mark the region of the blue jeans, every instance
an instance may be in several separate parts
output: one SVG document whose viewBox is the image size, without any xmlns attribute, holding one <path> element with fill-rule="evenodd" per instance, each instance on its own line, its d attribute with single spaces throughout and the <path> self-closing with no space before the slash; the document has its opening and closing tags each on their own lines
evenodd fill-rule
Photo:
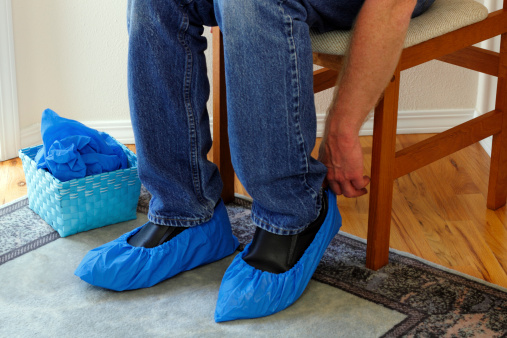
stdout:
<svg viewBox="0 0 507 338">
<path fill-rule="evenodd" d="M 239 179 L 253 199 L 252 217 L 257 226 L 274 233 L 287 235 L 299 233 L 318 216 L 321 205 L 321 187 L 327 168 L 310 155 L 316 140 L 316 120 L 313 95 L 312 56 L 309 28 L 325 31 L 340 28 L 350 28 L 363 2 L 358 0 L 131 0 L 128 6 L 129 55 L 128 68 L 129 101 L 138 157 L 139 175 L 142 182 L 152 194 L 148 219 L 156 224 L 188 227 L 200 224 L 210 219 L 221 194 L 222 184 L 217 167 L 205 158 L 212 145 L 206 106 L 209 90 L 204 53 L 208 43 L 202 35 L 204 26 L 220 25 L 224 38 L 229 134 L 232 162 Z M 434 0 L 420 0 L 418 6 L 429 6 Z"/>
</svg>

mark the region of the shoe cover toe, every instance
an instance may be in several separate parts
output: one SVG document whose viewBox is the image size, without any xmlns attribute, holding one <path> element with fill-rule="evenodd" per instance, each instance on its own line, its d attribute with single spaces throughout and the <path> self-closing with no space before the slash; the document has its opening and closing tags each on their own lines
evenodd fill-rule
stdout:
<svg viewBox="0 0 507 338">
<path fill-rule="evenodd" d="M 279 312 L 294 303 L 301 295 L 305 289 L 318 265 L 329 243 L 338 231 L 341 225 L 341 218 L 336 205 L 336 196 L 328 191 L 329 205 L 328 213 L 321 228 L 310 245 L 296 265 L 285 273 L 276 274 L 259 270 L 247 264 L 243 259 L 249 249 L 250 244 L 246 246 L 244 251 L 236 256 L 224 275 L 220 288 L 215 313 L 215 322 L 221 322 L 233 320 L 263 317 Z"/>
<path fill-rule="evenodd" d="M 93 285 L 119 291 L 150 287 L 181 272 L 221 259 L 233 253 L 239 244 L 237 240 L 232 234 L 225 206 L 221 203 L 217 208 L 213 217 L 210 221 L 198 226 L 187 229 L 169 241 L 153 248 L 135 247 L 128 244 L 127 240 L 138 231 L 141 227 L 123 235 L 115 240 L 90 251 L 84 258 L 74 273 L 83 280 Z"/>
<path fill-rule="evenodd" d="M 174 249 L 174 245 L 165 245 L 163 250 L 160 246 L 153 250 L 140 247 L 135 247 L 131 246 L 127 243 L 127 239 L 136 233 L 141 228 L 138 228 L 130 232 L 111 242 L 92 250 L 85 256 L 75 272 L 76 275 L 86 282 L 93 285 L 118 291 L 151 286 L 157 283 L 160 272 L 157 268 L 162 262 L 163 251 L 167 251 L 166 255 L 169 255 Z M 178 269 L 173 263 L 172 269 Z"/>
</svg>

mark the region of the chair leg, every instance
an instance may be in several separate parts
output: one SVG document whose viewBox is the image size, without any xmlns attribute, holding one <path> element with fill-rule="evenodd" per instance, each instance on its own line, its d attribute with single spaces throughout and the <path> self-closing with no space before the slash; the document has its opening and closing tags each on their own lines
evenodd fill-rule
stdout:
<svg viewBox="0 0 507 338">
<path fill-rule="evenodd" d="M 385 91 L 383 98 L 375 109 L 373 139 L 371 174 L 370 194 L 368 228 L 366 262 L 366 267 L 370 269 L 377 270 L 388 263 L 393 186 L 394 182 L 394 167 L 397 123 L 399 89 L 400 81 L 400 69 L 398 67 L 391 81 Z"/>
<path fill-rule="evenodd" d="M 502 131 L 493 136 L 488 193 L 487 207 L 494 210 L 498 209 L 506 204 L 507 196 L 507 97 L 507 33 L 502 35 L 501 39 L 500 56 L 500 61 L 498 79 L 496 102 L 496 111 L 502 111 Z"/>
<path fill-rule="evenodd" d="M 222 198 L 226 203 L 234 200 L 234 172 L 231 160 L 229 145 L 227 117 L 226 94 L 223 41 L 222 34 L 218 28 L 214 26 L 212 43 L 213 53 L 212 65 L 213 71 L 213 162 L 218 166 L 223 183 Z"/>
</svg>

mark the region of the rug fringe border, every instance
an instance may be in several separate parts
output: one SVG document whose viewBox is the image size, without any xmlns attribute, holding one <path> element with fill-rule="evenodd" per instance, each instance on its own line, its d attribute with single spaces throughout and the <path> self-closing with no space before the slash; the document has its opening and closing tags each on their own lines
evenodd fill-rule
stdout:
<svg viewBox="0 0 507 338">
<path fill-rule="evenodd" d="M 421 263 L 440 270 L 480 283 L 506 293 L 507 293 L 507 288 L 501 286 L 484 280 L 479 278 L 438 264 L 427 260 L 413 254 L 395 249 L 389 247 L 389 252 L 397 255 L 417 261 Z M 345 237 L 355 240 L 364 244 L 366 244 L 367 240 L 357 236 L 347 233 L 340 231 L 339 233 Z"/>
<path fill-rule="evenodd" d="M 0 217 L 6 215 L 15 211 L 29 204 L 28 200 L 28 196 L 24 196 L 9 202 L 0 206 Z"/>
<path fill-rule="evenodd" d="M 1 265 L 9 261 L 19 257 L 27 253 L 35 250 L 49 243 L 54 241 L 59 238 L 61 238 L 59 234 L 55 231 L 26 244 L 20 247 L 6 253 L 0 256 L 0 265 Z"/>
</svg>

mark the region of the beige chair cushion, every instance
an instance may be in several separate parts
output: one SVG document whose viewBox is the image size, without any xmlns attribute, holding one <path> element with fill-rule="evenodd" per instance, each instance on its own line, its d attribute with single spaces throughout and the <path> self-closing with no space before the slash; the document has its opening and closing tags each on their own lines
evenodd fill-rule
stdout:
<svg viewBox="0 0 507 338">
<path fill-rule="evenodd" d="M 469 25 L 484 20 L 488 15 L 488 11 L 486 7 L 474 0 L 436 0 L 434 4 L 423 14 L 411 20 L 404 46 L 406 48 Z M 347 49 L 351 36 L 351 30 L 344 31 L 334 31 L 321 34 L 313 31 L 310 33 L 313 52 L 337 55 L 344 55 Z"/>
</svg>

